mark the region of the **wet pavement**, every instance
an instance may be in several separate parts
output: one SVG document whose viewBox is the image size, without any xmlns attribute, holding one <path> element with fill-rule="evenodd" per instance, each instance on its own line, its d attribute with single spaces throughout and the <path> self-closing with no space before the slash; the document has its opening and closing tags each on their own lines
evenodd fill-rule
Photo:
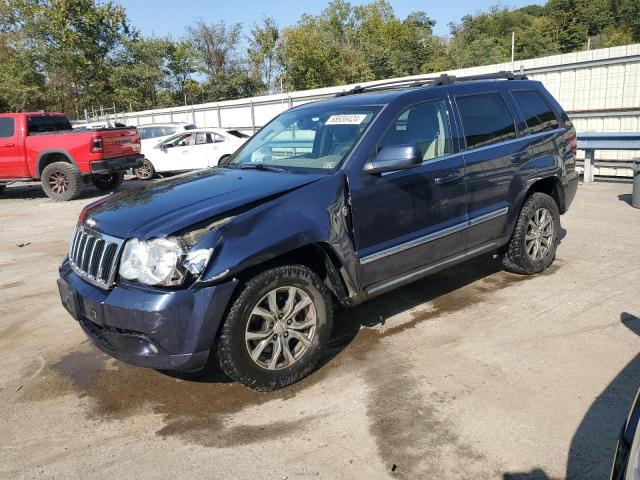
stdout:
<svg viewBox="0 0 640 480">
<path fill-rule="evenodd" d="M 479 258 L 382 296 L 356 308 L 338 310 L 330 348 L 317 371 L 294 386 L 272 393 L 256 393 L 233 383 L 214 366 L 198 374 L 174 375 L 128 366 L 97 351 L 60 304 L 55 283 L 57 266 L 64 256 L 78 213 L 98 192 L 88 191 L 80 200 L 63 204 L 51 202 L 34 186 L 9 187 L 0 198 L 2 226 L 0 230 L 0 430 L 0 478 L 228 478 L 287 479 L 324 478 L 509 478 L 514 479 L 607 478 L 617 433 L 640 383 L 640 295 L 640 257 L 630 255 L 640 236 L 640 213 L 623 200 L 630 185 L 598 183 L 581 187 L 571 211 L 562 218 L 564 235 L 555 264 L 541 276 L 525 277 L 503 272 L 491 255 Z"/>
</svg>

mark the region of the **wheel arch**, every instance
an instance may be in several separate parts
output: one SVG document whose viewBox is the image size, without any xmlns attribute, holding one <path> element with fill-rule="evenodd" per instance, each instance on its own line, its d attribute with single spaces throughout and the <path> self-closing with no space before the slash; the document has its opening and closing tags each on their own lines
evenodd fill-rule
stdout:
<svg viewBox="0 0 640 480">
<path fill-rule="evenodd" d="M 75 161 L 71 155 L 66 150 L 58 149 L 52 149 L 41 152 L 38 157 L 36 164 L 37 167 L 36 172 L 36 178 L 41 178 L 43 172 L 46 167 L 52 163 L 61 162 L 71 163 L 75 169 L 79 171 L 78 167 Z"/>
<path fill-rule="evenodd" d="M 561 181 L 558 177 L 554 176 L 547 177 L 535 180 L 529 187 L 523 199 L 522 204 L 533 192 L 543 193 L 552 197 L 558 207 L 560 214 L 564 214 L 566 210 L 566 203 Z"/>
<path fill-rule="evenodd" d="M 289 264 L 298 264 L 306 266 L 319 275 L 336 300 L 344 305 L 348 305 L 348 290 L 341 263 L 330 244 L 322 242 L 308 244 L 280 254 L 260 263 L 252 265 L 238 272 L 233 276 L 243 283 L 259 273 L 268 269 Z"/>
</svg>

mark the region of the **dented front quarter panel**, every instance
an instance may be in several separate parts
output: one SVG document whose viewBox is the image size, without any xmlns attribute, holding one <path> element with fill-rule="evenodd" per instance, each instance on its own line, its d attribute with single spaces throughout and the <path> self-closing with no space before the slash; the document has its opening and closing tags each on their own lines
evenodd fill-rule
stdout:
<svg viewBox="0 0 640 480">
<path fill-rule="evenodd" d="M 361 294 L 358 278 L 358 265 L 354 247 L 348 204 L 348 187 L 344 172 L 337 172 L 312 183 L 303 186 L 255 207 L 234 217 L 228 222 L 203 237 L 193 248 L 215 248 L 212 260 L 201 276 L 198 283 L 204 284 L 232 278 L 244 270 L 263 263 L 302 247 L 314 245 L 329 249 L 339 264 L 335 266 L 346 287 L 346 304 L 355 301 Z"/>
</svg>

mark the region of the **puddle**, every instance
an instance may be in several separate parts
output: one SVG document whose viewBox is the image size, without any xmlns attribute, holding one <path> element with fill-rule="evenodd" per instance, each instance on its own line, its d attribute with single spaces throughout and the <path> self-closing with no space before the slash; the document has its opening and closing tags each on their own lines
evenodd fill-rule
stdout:
<svg viewBox="0 0 640 480">
<path fill-rule="evenodd" d="M 396 362 L 383 364 L 367 370 L 365 376 L 371 389 L 366 408 L 370 431 L 375 438 L 379 456 L 389 468 L 395 465 L 394 476 L 401 478 L 442 478 L 451 472 L 451 465 L 442 465 L 442 458 L 464 458 L 464 463 L 452 467 L 459 474 L 457 478 L 478 478 L 467 474 L 472 470 L 483 470 L 486 463 L 484 456 L 475 451 L 473 447 L 459 438 L 456 425 L 438 411 L 437 404 L 441 401 L 435 392 L 430 394 L 423 391 L 416 379 L 401 373 L 407 369 Z"/>
<path fill-rule="evenodd" d="M 559 259 L 543 273 L 532 276 L 518 275 L 500 270 L 499 264 L 492 260 L 481 258 L 462 264 L 376 298 L 354 308 L 342 310 L 335 320 L 336 328 L 340 328 L 342 322 L 364 327 L 354 334 L 345 351 L 354 358 L 364 361 L 369 350 L 382 338 L 394 335 L 413 328 L 422 323 L 450 313 L 454 313 L 490 300 L 491 294 L 517 284 L 543 276 L 553 275 L 560 269 L 563 261 Z M 397 325 L 385 326 L 387 319 L 410 310 L 411 318 Z"/>
<path fill-rule="evenodd" d="M 161 437 L 178 436 L 184 441 L 210 447 L 225 447 L 250 444 L 288 435 L 315 419 L 315 415 L 292 412 L 290 421 L 270 421 L 265 415 L 250 424 L 234 424 L 233 417 L 244 409 L 279 400 L 285 400 L 296 396 L 299 391 L 322 379 L 325 375 L 321 372 L 317 372 L 306 379 L 288 388 L 273 393 L 257 393 L 230 381 L 222 372 L 210 371 L 186 379 L 169 376 L 153 370 L 126 365 L 90 347 L 90 351 L 70 353 L 44 369 L 38 380 L 25 386 L 21 399 L 27 401 L 38 401 L 72 394 L 83 400 L 82 405 L 88 418 L 95 421 L 107 421 L 122 420 L 150 412 L 161 416 L 165 425 L 155 433 Z"/>
</svg>

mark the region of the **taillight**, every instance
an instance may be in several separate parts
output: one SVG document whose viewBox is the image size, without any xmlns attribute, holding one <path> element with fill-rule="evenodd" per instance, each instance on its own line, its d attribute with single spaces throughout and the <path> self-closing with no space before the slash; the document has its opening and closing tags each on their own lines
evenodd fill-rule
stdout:
<svg viewBox="0 0 640 480">
<path fill-rule="evenodd" d="M 569 139 L 572 152 L 574 158 L 574 160 L 577 154 L 577 135 L 575 131 L 573 131 L 570 135 Z"/>
<path fill-rule="evenodd" d="M 99 153 L 103 151 L 103 141 L 102 137 L 94 137 L 92 138 L 91 147 L 91 152 L 94 153 Z"/>
</svg>

